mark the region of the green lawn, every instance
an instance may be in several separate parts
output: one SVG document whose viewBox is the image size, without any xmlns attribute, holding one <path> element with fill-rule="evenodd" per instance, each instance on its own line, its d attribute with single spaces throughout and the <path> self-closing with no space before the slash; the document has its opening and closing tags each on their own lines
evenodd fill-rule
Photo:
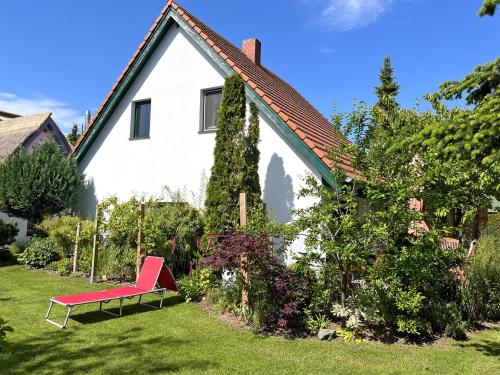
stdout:
<svg viewBox="0 0 500 375">
<path fill-rule="evenodd" d="M 294 374 L 345 373 L 424 374 L 489 374 L 500 373 L 500 330 L 482 332 L 467 342 L 425 347 L 378 344 L 353 344 L 337 342 L 321 342 L 314 340 L 287 340 L 279 338 L 263 338 L 248 332 L 240 332 L 213 320 L 198 305 L 182 303 L 176 295 L 168 295 L 166 306 L 162 311 L 131 305 L 124 309 L 124 317 L 116 319 L 94 310 L 98 304 L 81 308 L 70 321 L 67 329 L 61 330 L 43 320 L 50 296 L 103 289 L 103 285 L 91 285 L 85 281 L 53 276 L 43 272 L 27 271 L 16 266 L 0 267 L 0 316 L 8 320 L 15 331 L 9 335 L 10 353 L 0 354 L 0 373 L 72 374 L 89 373 L 122 374 L 160 373 L 265 374 L 285 373 Z M 55 317 L 62 320 L 63 309 L 57 309 Z"/>
</svg>

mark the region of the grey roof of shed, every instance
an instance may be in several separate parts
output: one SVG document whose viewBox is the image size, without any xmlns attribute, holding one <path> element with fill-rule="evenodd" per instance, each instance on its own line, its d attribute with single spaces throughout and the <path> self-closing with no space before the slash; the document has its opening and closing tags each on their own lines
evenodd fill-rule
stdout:
<svg viewBox="0 0 500 375">
<path fill-rule="evenodd" d="M 0 159 L 7 157 L 13 153 L 18 148 L 24 144 L 26 140 L 42 126 L 51 115 L 50 111 L 45 113 L 35 114 L 34 115 L 18 117 L 1 121 L 0 124 Z"/>
</svg>

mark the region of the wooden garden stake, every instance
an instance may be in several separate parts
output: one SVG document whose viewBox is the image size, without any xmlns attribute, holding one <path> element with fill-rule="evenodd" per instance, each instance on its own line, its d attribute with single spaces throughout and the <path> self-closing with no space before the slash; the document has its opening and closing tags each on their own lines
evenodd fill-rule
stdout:
<svg viewBox="0 0 500 375">
<path fill-rule="evenodd" d="M 93 240 L 93 246 L 92 257 L 91 270 L 90 283 L 94 283 L 95 282 L 97 263 L 98 250 L 99 228 L 99 206 L 100 205 L 96 204 L 95 228 L 95 230 Z"/>
<path fill-rule="evenodd" d="M 143 234 L 143 230 L 142 226 L 143 222 L 145 209 L 145 205 L 142 203 L 140 203 L 138 216 L 137 221 L 138 232 L 137 235 L 137 248 L 136 271 L 136 276 L 137 278 L 139 274 L 141 269 L 142 263 L 142 254 Z"/>
<path fill-rule="evenodd" d="M 73 269 L 73 273 L 75 273 L 77 269 L 77 264 L 79 256 L 80 239 L 81 231 L 81 227 L 82 225 L 80 220 L 77 225 L 76 233 L 76 237 L 74 251 Z"/>
<path fill-rule="evenodd" d="M 247 254 L 241 254 L 241 265 L 242 287 L 242 306 L 243 310 L 247 310 L 249 305 L 249 293 L 248 288 L 249 290 L 248 275 L 248 259 Z M 240 224 L 243 228 L 247 223 L 246 200 L 246 192 L 241 192 L 239 197 L 240 213 Z"/>
</svg>

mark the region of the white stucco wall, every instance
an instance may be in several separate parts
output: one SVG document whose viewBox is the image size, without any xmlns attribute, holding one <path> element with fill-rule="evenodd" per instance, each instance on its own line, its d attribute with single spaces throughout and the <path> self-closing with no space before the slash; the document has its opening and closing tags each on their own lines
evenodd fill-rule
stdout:
<svg viewBox="0 0 500 375">
<path fill-rule="evenodd" d="M 128 199 L 133 193 L 159 195 L 165 185 L 173 189 L 181 189 L 198 195 L 204 179 L 208 178 L 213 161 L 213 152 L 215 141 L 215 133 L 199 134 L 201 90 L 224 85 L 224 75 L 219 69 L 184 33 L 181 29 L 174 26 L 169 31 L 124 97 L 80 163 L 79 168 L 85 174 L 90 186 L 81 202 L 82 215 L 94 216 L 96 199 L 101 200 L 111 195 L 116 195 L 121 199 Z M 272 122 L 261 114 L 261 141 L 259 145 L 261 156 L 259 171 L 264 201 L 279 221 L 284 223 L 293 220 L 289 210 L 304 206 L 309 203 L 295 198 L 301 183 L 301 177 L 307 172 L 320 176 L 307 165 L 307 161 L 298 156 L 273 128 Z M 151 98 L 150 139 L 129 140 L 132 110 L 131 102 Z"/>
</svg>

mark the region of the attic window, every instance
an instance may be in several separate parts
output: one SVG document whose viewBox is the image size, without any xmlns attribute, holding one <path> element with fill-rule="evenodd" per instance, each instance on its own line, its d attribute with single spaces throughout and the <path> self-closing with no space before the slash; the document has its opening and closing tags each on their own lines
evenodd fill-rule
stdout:
<svg viewBox="0 0 500 375">
<path fill-rule="evenodd" d="M 202 90 L 202 102 L 201 121 L 200 132 L 214 132 L 216 129 L 218 109 L 221 102 L 222 96 L 222 88 L 213 88 L 213 89 Z"/>
<path fill-rule="evenodd" d="M 132 118 L 131 139 L 140 139 L 149 138 L 150 127 L 151 107 L 151 100 L 141 100 L 143 101 L 132 102 Z"/>
</svg>

